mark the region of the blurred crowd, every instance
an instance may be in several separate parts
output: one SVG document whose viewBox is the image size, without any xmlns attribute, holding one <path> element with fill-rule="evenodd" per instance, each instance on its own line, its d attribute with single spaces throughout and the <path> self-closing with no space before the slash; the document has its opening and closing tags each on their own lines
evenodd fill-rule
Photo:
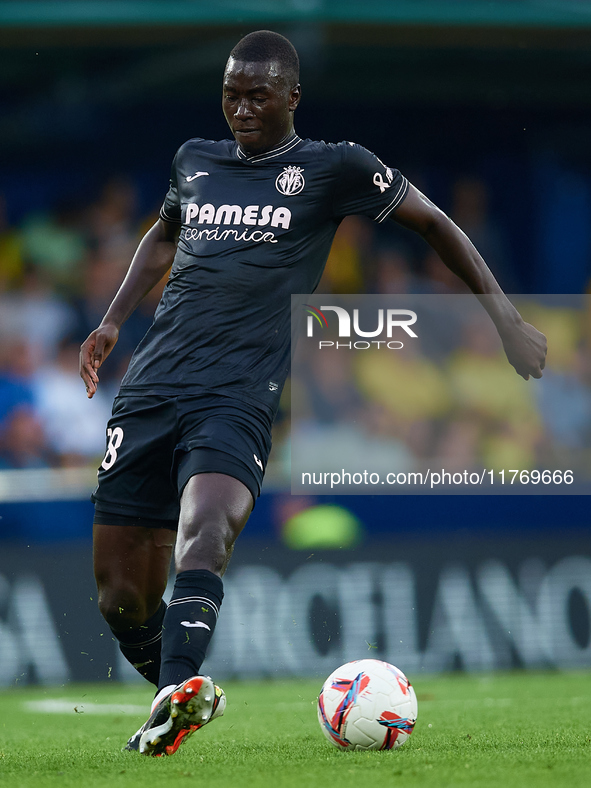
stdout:
<svg viewBox="0 0 591 788">
<path fill-rule="evenodd" d="M 105 450 L 105 424 L 110 412 L 111 403 L 132 351 L 150 325 L 162 289 L 158 287 L 147 297 L 122 330 L 118 344 L 101 371 L 101 387 L 90 402 L 78 373 L 79 345 L 99 323 L 124 276 L 139 239 L 155 218 L 138 215 L 136 190 L 132 182 L 118 179 L 108 181 L 92 203 L 62 203 L 46 214 L 32 212 L 17 226 L 8 225 L 5 199 L 0 198 L 0 469 L 19 468 L 70 467 L 98 463 Z"/>
<path fill-rule="evenodd" d="M 0 469 L 97 466 L 105 449 L 105 427 L 111 403 L 132 351 L 150 325 L 164 282 L 148 296 L 124 326 L 118 344 L 100 372 L 101 388 L 90 402 L 78 374 L 79 345 L 98 324 L 124 276 L 139 239 L 157 217 L 140 215 L 136 187 L 129 179 L 111 179 L 90 203 L 66 202 L 45 213 L 32 212 L 14 227 L 8 222 L 5 200 L 0 196 Z M 501 356 L 496 334 L 468 322 L 459 324 L 444 353 L 430 354 L 428 347 L 412 356 L 381 355 L 369 352 L 356 357 L 334 354 L 308 376 L 311 386 L 300 396 L 309 421 L 315 425 L 318 444 L 348 442 L 361 450 L 392 452 L 409 467 L 427 455 L 447 458 L 447 465 L 501 467 L 509 456 L 513 467 L 534 467 L 543 452 L 582 450 L 587 444 L 591 426 L 590 361 L 586 318 L 571 308 L 536 305 L 531 319 L 555 338 L 544 388 L 525 387 Z M 378 226 L 360 217 L 348 217 L 339 228 L 319 291 L 323 293 L 400 293 L 441 294 L 466 293 L 465 288 L 420 238 L 391 226 Z M 508 293 L 517 289 L 511 252 L 490 210 L 485 182 L 471 177 L 457 180 L 450 195 L 449 213 L 470 236 Z M 277 473 L 285 479 L 284 457 L 289 443 L 289 385 L 276 424 L 274 463 Z M 492 367 L 504 377 L 503 396 L 493 396 L 498 387 L 489 382 Z"/>
</svg>

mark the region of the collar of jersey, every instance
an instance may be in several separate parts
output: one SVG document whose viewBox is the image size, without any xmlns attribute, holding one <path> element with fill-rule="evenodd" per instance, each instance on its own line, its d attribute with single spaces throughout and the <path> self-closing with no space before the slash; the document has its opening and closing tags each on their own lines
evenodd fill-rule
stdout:
<svg viewBox="0 0 591 788">
<path fill-rule="evenodd" d="M 294 132 L 288 139 L 277 147 L 263 153 L 251 156 L 246 155 L 241 149 L 239 145 L 236 142 L 236 154 L 239 159 L 254 163 L 270 159 L 281 156 L 290 151 L 294 148 L 301 142 L 301 138 Z"/>
</svg>

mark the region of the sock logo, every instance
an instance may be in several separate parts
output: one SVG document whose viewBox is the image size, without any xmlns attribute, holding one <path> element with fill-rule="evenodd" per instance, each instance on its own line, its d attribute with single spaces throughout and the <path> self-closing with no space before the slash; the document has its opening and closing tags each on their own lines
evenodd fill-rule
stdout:
<svg viewBox="0 0 591 788">
<path fill-rule="evenodd" d="M 200 621 L 192 622 L 187 621 L 183 621 L 182 620 L 181 625 L 188 627 L 195 627 L 204 628 L 210 631 L 211 631 L 211 627 L 205 623 Z"/>
</svg>

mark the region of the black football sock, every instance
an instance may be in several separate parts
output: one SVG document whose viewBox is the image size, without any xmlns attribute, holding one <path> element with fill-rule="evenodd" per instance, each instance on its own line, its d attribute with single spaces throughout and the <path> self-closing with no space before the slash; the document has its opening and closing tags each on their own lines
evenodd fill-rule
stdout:
<svg viewBox="0 0 591 788">
<path fill-rule="evenodd" d="M 125 657 L 142 676 L 157 686 L 161 664 L 162 628 L 166 610 L 166 605 L 163 600 L 157 612 L 138 628 L 125 631 L 111 631 L 118 641 L 120 650 Z"/>
<path fill-rule="evenodd" d="M 206 570 L 190 570 L 177 574 L 173 594 L 167 609 L 163 625 L 162 661 L 158 685 L 159 689 L 171 685 L 175 685 L 199 673 L 208 646 L 212 636 L 223 597 L 223 584 L 221 578 Z"/>
</svg>

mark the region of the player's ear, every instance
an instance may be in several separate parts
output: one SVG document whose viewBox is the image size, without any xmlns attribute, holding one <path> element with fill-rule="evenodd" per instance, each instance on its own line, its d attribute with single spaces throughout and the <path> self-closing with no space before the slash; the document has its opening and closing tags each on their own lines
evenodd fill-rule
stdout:
<svg viewBox="0 0 591 788">
<path fill-rule="evenodd" d="M 300 102 L 301 98 L 301 86 L 298 82 L 296 85 L 291 88 L 289 98 L 289 111 L 294 112 Z"/>
</svg>

